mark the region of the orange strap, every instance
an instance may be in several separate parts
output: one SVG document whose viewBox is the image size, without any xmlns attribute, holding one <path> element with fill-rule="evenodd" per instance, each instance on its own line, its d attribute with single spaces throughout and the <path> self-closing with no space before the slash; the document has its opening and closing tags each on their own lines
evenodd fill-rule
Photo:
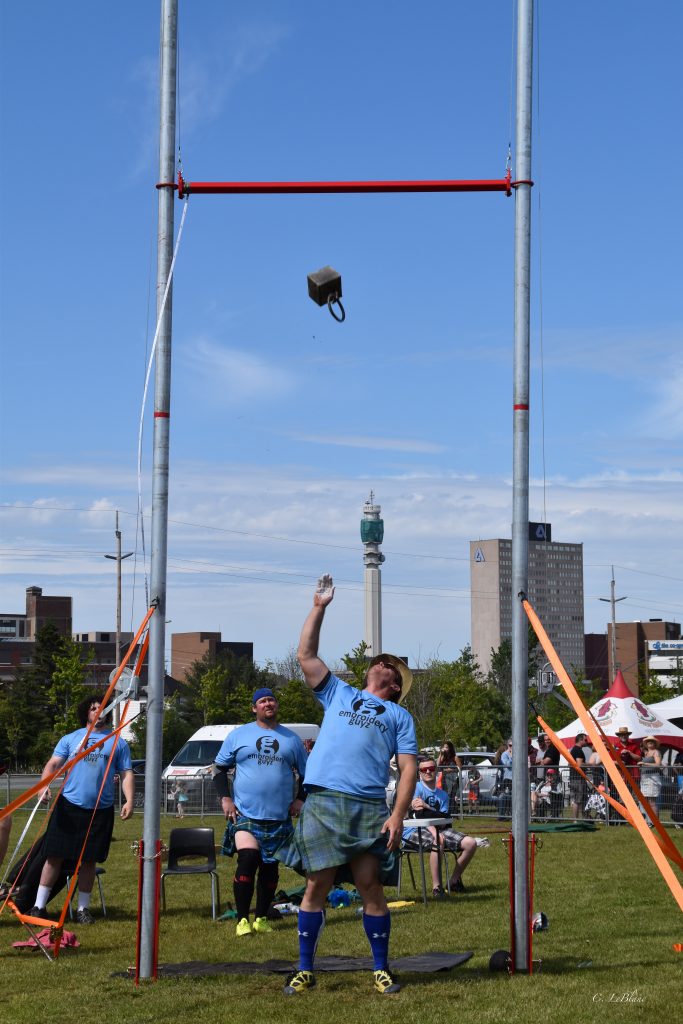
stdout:
<svg viewBox="0 0 683 1024">
<path fill-rule="evenodd" d="M 652 832 L 645 821 L 605 742 L 584 705 L 539 619 L 527 599 L 523 599 L 522 604 L 532 626 L 565 692 L 582 724 L 584 730 L 590 737 L 616 789 L 632 819 L 633 824 L 641 836 L 657 867 L 662 875 L 679 907 L 683 912 L 683 888 L 668 862 Z"/>
<path fill-rule="evenodd" d="M 78 880 L 78 876 L 91 829 L 98 809 L 102 794 L 115 754 L 120 736 L 120 728 L 116 734 L 99 790 L 77 862 L 71 876 L 71 880 L 58 922 L 58 928 L 63 928 L 66 917 Z M 137 655 L 134 671 L 134 675 L 139 675 L 149 644 L 149 634 L 148 631 Z M 127 713 L 130 703 L 128 699 L 121 715 L 121 725 L 127 724 Z"/>
<path fill-rule="evenodd" d="M 87 748 L 82 750 L 53 773 L 32 786 L 13 801 L 0 810 L 0 821 L 27 802 L 35 795 L 50 785 L 63 772 L 67 772 L 87 754 Z M 142 624 L 109 687 L 102 702 L 104 706 L 116 683 L 137 645 L 139 639 L 155 609 L 153 606 L 148 611 Z M 88 748 L 94 749 L 100 746 L 112 736 L 120 732 L 125 726 L 125 722 L 116 729 Z M 95 722 L 89 728 L 83 741 L 85 744 L 91 732 Z"/>
</svg>

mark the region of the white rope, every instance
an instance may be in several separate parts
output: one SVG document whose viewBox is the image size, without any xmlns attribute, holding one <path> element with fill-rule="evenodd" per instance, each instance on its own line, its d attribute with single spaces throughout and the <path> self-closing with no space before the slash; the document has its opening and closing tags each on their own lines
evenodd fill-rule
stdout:
<svg viewBox="0 0 683 1024">
<path fill-rule="evenodd" d="M 137 471 L 138 519 L 142 527 L 142 487 L 141 483 L 142 471 L 142 445 L 144 422 L 144 417 L 149 381 L 157 344 L 161 323 L 172 281 L 175 263 L 178 252 L 189 202 L 189 195 L 185 201 L 177 238 L 170 267 L 163 297 L 159 312 L 145 378 L 140 418 L 138 440 Z M 142 529 L 143 566 L 146 560 L 144 538 L 144 532 Z"/>
<path fill-rule="evenodd" d="M 5 884 L 8 876 L 27 833 L 32 823 L 34 817 L 43 799 L 42 794 L 39 794 L 34 807 L 19 838 L 9 861 L 4 875 L 2 879 L 2 884 Z"/>
</svg>

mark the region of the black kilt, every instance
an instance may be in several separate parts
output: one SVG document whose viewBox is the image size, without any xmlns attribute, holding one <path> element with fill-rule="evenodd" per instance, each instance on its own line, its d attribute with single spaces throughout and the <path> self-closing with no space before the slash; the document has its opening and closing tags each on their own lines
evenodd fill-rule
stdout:
<svg viewBox="0 0 683 1024">
<path fill-rule="evenodd" d="M 83 808 L 68 801 L 64 796 L 60 796 L 50 818 L 44 840 L 44 857 L 56 857 L 75 860 L 79 857 L 85 836 L 93 813 L 92 809 Z M 95 813 L 93 822 L 83 856 L 83 861 L 102 863 L 107 859 L 113 831 L 114 817 L 114 806 L 108 808 L 98 809 Z"/>
</svg>

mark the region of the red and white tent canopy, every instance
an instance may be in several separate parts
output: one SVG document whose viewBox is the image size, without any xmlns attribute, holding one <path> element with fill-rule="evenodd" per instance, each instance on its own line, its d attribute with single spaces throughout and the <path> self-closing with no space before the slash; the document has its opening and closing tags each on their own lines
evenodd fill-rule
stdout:
<svg viewBox="0 0 683 1024">
<path fill-rule="evenodd" d="M 639 740 L 648 735 L 653 735 L 659 740 L 660 744 L 683 750 L 683 731 L 633 695 L 626 684 L 621 671 L 617 671 L 612 687 L 590 708 L 592 715 L 608 738 L 615 738 L 617 729 L 625 726 L 631 731 L 631 740 Z M 567 744 L 571 745 L 577 733 L 585 731 L 579 719 L 558 731 L 558 736 Z"/>
</svg>

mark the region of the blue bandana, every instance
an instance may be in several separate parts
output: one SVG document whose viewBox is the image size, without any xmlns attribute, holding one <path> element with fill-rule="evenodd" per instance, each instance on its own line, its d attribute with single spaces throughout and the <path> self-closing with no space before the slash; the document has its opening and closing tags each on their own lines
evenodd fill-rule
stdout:
<svg viewBox="0 0 683 1024">
<path fill-rule="evenodd" d="M 266 697 L 270 697 L 276 699 L 273 691 L 269 688 L 260 688 L 255 690 L 252 697 L 252 704 L 255 704 L 258 700 Z"/>
</svg>

